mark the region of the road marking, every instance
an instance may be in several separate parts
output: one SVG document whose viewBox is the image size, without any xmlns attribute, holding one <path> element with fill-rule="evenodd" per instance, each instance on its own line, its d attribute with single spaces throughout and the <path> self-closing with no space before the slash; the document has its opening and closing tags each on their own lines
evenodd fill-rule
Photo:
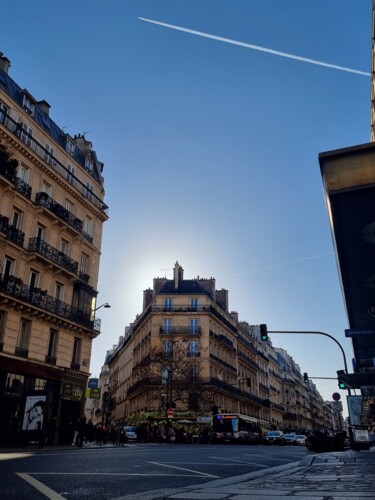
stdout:
<svg viewBox="0 0 375 500">
<path fill-rule="evenodd" d="M 78 476 L 147 476 L 176 477 L 195 477 L 197 474 L 179 474 L 145 473 L 121 473 L 99 472 L 40 472 L 32 472 L 28 474 L 37 475 L 43 475 L 50 476 L 55 475 Z M 216 475 L 212 477 L 217 477 Z"/>
<path fill-rule="evenodd" d="M 228 458 L 229 457 L 207 457 L 209 458 L 219 460 L 226 460 L 242 464 L 247 465 L 254 465 L 259 467 L 268 468 L 270 467 L 267 465 L 260 464 L 256 462 L 249 462 L 241 460 Z M 224 463 L 223 465 L 225 465 Z"/>
<path fill-rule="evenodd" d="M 36 489 L 44 495 L 51 500 L 66 500 L 62 496 L 57 493 L 42 483 L 29 475 L 30 474 L 24 473 L 17 473 L 17 475 L 30 484 Z"/>
<path fill-rule="evenodd" d="M 175 469 L 182 470 L 184 471 L 193 473 L 200 476 L 207 477 L 216 478 L 220 478 L 220 476 L 218 476 L 189 469 L 178 467 L 173 466 L 165 463 L 155 462 L 151 462 L 149 461 L 148 463 L 161 466 L 168 467 Z"/>
</svg>

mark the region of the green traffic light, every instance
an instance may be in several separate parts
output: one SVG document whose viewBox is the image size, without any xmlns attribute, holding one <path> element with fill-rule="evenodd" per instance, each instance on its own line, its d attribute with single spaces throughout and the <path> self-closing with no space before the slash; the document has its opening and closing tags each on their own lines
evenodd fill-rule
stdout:
<svg viewBox="0 0 375 500">
<path fill-rule="evenodd" d="M 339 388 L 342 389 L 346 389 L 346 385 L 342 382 L 339 383 Z"/>
</svg>

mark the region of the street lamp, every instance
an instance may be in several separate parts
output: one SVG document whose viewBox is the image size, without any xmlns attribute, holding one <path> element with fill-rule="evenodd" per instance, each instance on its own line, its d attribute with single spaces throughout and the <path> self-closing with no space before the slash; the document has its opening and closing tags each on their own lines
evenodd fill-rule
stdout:
<svg viewBox="0 0 375 500">
<path fill-rule="evenodd" d="M 105 303 L 104 303 L 101 305 L 95 308 L 93 312 L 95 312 L 99 309 L 103 307 L 106 308 L 111 308 L 111 305 L 107 302 Z"/>
</svg>

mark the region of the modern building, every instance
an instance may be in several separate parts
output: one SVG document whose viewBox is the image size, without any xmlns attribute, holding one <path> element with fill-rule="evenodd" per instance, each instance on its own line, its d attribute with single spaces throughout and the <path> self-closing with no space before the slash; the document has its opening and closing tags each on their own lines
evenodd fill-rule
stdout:
<svg viewBox="0 0 375 500">
<path fill-rule="evenodd" d="M 89 141 L 83 135 L 71 136 L 62 130 L 50 117 L 50 105 L 44 100 L 36 100 L 28 90 L 19 86 L 9 75 L 10 61 L 0 52 L 0 409 L 0 442 L 4 445 L 13 443 L 20 437 L 26 441 L 36 437 L 26 429 L 29 411 L 37 402 L 44 413 L 33 429 L 48 431 L 50 441 L 68 442 L 72 421 L 82 413 L 89 371 L 92 341 L 100 333 L 100 323 L 95 316 L 99 266 L 103 224 L 107 219 L 107 207 L 104 202 L 103 167 Z"/>
</svg>

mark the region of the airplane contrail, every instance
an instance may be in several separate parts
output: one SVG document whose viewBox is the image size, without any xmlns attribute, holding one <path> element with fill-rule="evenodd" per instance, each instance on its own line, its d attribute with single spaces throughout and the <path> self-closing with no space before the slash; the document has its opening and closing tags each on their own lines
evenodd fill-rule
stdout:
<svg viewBox="0 0 375 500">
<path fill-rule="evenodd" d="M 332 252 L 326 252 L 328 253 L 323 253 L 311 256 L 282 263 L 275 265 L 262 268 L 259 268 L 251 271 L 240 273 L 222 278 L 217 278 L 217 281 L 228 279 L 241 276 L 252 274 L 263 271 L 273 269 L 292 264 L 317 258 L 329 255 L 332 255 Z"/>
<path fill-rule="evenodd" d="M 170 24 L 141 17 L 137 18 L 143 21 L 179 31 L 202 37 L 251 49 L 258 51 L 264 52 L 282 57 L 291 59 L 328 68 L 365 76 L 371 76 L 371 73 L 346 67 L 328 63 L 279 51 L 264 47 L 246 43 L 210 34 Z"/>
</svg>

